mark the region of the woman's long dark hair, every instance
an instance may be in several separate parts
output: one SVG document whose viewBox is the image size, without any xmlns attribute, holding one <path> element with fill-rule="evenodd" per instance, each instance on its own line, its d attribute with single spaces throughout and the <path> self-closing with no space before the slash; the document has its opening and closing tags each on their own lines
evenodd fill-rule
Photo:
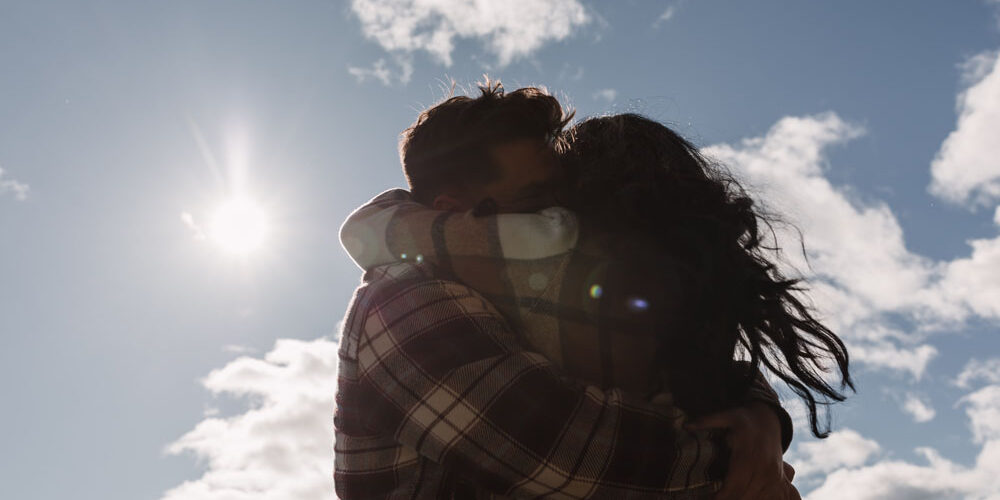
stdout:
<svg viewBox="0 0 1000 500">
<path fill-rule="evenodd" d="M 707 160 L 693 145 L 662 124 L 633 113 L 587 119 L 568 131 L 569 148 L 563 156 L 570 188 L 564 203 L 579 214 L 582 221 L 618 242 L 610 248 L 613 256 L 641 267 L 642 271 L 662 283 L 674 304 L 660 304 L 658 322 L 659 347 L 656 355 L 657 371 L 666 377 L 677 403 L 695 416 L 731 406 L 749 387 L 761 364 L 782 380 L 807 404 L 812 432 L 819 438 L 829 435 L 829 412 L 821 430 L 816 407 L 845 399 L 845 387 L 853 389 L 846 346 L 836 334 L 817 320 L 793 292 L 803 291 L 799 279 L 786 279 L 768 256 L 780 257 L 780 248 L 763 245 L 760 230 L 763 224 L 774 234 L 771 224 L 779 219 L 758 209 L 737 180 L 721 167 Z M 752 369 L 733 386 L 738 346 L 748 355 Z M 830 360 L 840 372 L 839 391 L 823 378 Z"/>
</svg>

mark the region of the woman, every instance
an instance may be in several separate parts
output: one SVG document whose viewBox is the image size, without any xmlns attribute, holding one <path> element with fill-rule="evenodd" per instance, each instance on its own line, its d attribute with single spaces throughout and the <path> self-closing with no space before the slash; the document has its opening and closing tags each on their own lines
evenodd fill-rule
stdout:
<svg viewBox="0 0 1000 500">
<path fill-rule="evenodd" d="M 785 279 L 764 252 L 769 249 L 761 245 L 759 221 L 770 228 L 768 218 L 759 212 L 736 180 L 705 159 L 694 146 L 664 125 L 631 113 L 588 120 L 571 130 L 573 138 L 565 161 L 571 184 L 564 204 L 608 238 L 610 255 L 622 260 L 629 259 L 655 281 L 676 287 L 679 313 L 666 316 L 660 333 L 655 365 L 665 371 L 678 404 L 696 415 L 729 406 L 735 393 L 725 391 L 725 378 L 711 375 L 729 373 L 738 348 L 756 369 L 761 362 L 806 402 L 813 434 L 822 438 L 829 434 L 829 423 L 822 430 L 817 419 L 817 405 L 844 399 L 844 394 L 822 378 L 823 362 L 831 360 L 840 373 L 841 387 L 853 387 L 849 372 L 847 351 L 842 341 L 814 317 L 795 295 L 799 280 Z"/>
<path fill-rule="evenodd" d="M 807 404 L 812 432 L 822 438 L 830 431 L 819 427 L 816 407 L 845 397 L 821 377 L 824 360 L 831 360 L 840 373 L 841 387 L 853 387 L 848 370 L 848 356 L 841 339 L 815 319 L 794 295 L 798 281 L 785 279 L 766 256 L 758 234 L 758 221 L 767 222 L 735 181 L 707 161 L 692 145 L 665 126 L 637 115 L 627 114 L 589 119 L 573 128 L 567 136 L 569 147 L 561 157 L 566 176 L 559 202 L 568 209 L 550 208 L 534 214 L 444 214 L 410 200 L 404 191 L 384 193 L 351 216 L 342 229 L 342 239 L 355 261 L 364 268 L 403 259 L 429 260 L 480 292 L 523 332 L 528 343 L 574 377 L 653 398 L 671 398 L 688 416 L 696 417 L 736 405 L 758 392 L 770 391 L 757 374 L 760 363 L 791 387 Z"/>
</svg>

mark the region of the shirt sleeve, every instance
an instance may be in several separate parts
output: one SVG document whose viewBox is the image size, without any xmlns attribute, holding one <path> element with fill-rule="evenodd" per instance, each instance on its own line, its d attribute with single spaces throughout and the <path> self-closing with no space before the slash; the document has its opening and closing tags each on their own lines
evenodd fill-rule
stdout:
<svg viewBox="0 0 1000 500">
<path fill-rule="evenodd" d="M 523 350 L 516 337 L 496 310 L 473 290 L 451 281 L 426 280 L 371 293 L 367 298 L 356 350 L 360 386 L 368 395 L 372 432 L 393 434 L 399 442 L 413 447 L 424 457 L 451 468 L 483 489 L 511 496 L 574 498 L 690 498 L 694 494 L 710 494 L 718 489 L 727 458 L 722 433 L 715 431 L 692 433 L 682 429 L 686 416 L 676 407 L 657 405 L 628 397 L 620 391 L 582 385 L 560 376 L 543 356 Z"/>
<path fill-rule="evenodd" d="M 342 245 L 357 265 L 363 269 L 405 260 L 425 260 L 436 263 L 442 263 L 453 257 L 479 257 L 493 260 L 497 267 L 501 268 L 505 259 L 542 259 L 566 252 L 576 245 L 579 235 L 577 216 L 568 210 L 560 207 L 552 207 L 533 213 L 512 213 L 478 216 L 472 211 L 454 212 L 435 210 L 412 200 L 409 192 L 401 189 L 393 189 L 380 194 L 356 210 L 345 220 L 340 232 Z"/>
<path fill-rule="evenodd" d="M 781 405 L 780 399 L 762 372 L 758 369 L 743 402 L 758 401 L 765 403 L 774 410 L 779 420 L 781 426 L 782 444 L 783 451 L 787 451 L 793 437 L 793 424 L 790 416 L 786 410 Z M 737 364 L 739 370 L 747 371 L 752 367 L 749 362 L 742 361 Z"/>
</svg>

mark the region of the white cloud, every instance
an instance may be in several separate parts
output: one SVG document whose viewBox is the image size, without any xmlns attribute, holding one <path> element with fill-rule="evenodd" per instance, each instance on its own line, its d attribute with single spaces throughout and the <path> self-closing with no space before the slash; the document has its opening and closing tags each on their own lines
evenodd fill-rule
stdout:
<svg viewBox="0 0 1000 500">
<path fill-rule="evenodd" d="M 989 385 L 962 398 L 959 403 L 966 405 L 975 442 L 1000 441 L 1000 385 Z"/>
<path fill-rule="evenodd" d="M 411 53 L 424 50 L 445 66 L 451 66 L 455 39 L 470 39 L 481 41 L 489 52 L 497 57 L 500 66 L 504 66 L 517 59 L 531 54 L 548 42 L 565 40 L 578 28 L 591 22 L 588 12 L 578 0 L 555 0 L 540 2 L 533 0 L 509 0 L 502 2 L 488 2 L 472 0 L 352 0 L 352 11 L 359 17 L 363 34 L 391 53 Z"/>
<path fill-rule="evenodd" d="M 904 244 L 902 230 L 890 208 L 884 202 L 864 203 L 853 200 L 849 191 L 833 186 L 823 174 L 826 166 L 824 150 L 830 146 L 846 142 L 863 134 L 864 129 L 843 120 L 833 112 L 812 116 L 783 118 L 763 137 L 745 139 L 738 146 L 722 145 L 706 148 L 709 154 L 738 169 L 761 193 L 759 198 L 798 225 L 803 231 L 810 261 L 817 277 L 825 279 L 879 310 L 894 310 L 906 304 L 910 292 L 920 289 L 930 277 L 932 264 L 929 260 L 908 252 Z M 797 270 L 808 268 L 798 252 L 791 252 L 787 255 Z M 797 248 L 795 234 L 786 229 L 782 234 L 786 248 Z"/>
<path fill-rule="evenodd" d="M 956 259 L 945 264 L 943 278 L 934 291 L 954 302 L 959 303 L 968 311 L 987 318 L 1000 319 L 1000 237 L 989 239 L 979 239 L 969 240 L 968 244 L 973 248 L 970 257 Z M 994 222 L 1000 230 L 1000 207 L 997 207 L 994 216 Z M 996 126 L 1000 131 L 1000 120 Z"/>
<path fill-rule="evenodd" d="M 19 201 L 26 200 L 30 189 L 28 185 L 13 179 L 5 178 L 5 172 L 3 168 L 0 168 L 0 195 L 7 193 L 12 193 L 15 199 Z"/>
<path fill-rule="evenodd" d="M 911 416 L 915 422 L 920 423 L 928 422 L 934 418 L 936 414 L 935 410 L 926 399 L 912 393 L 907 394 L 903 402 L 903 410 Z"/>
<path fill-rule="evenodd" d="M 333 498 L 333 433 L 332 420 L 337 373 L 337 343 L 322 338 L 312 341 L 282 339 L 261 359 L 241 357 L 210 373 L 202 383 L 213 393 L 246 398 L 253 403 L 245 413 L 225 418 L 210 416 L 167 448 L 168 454 L 192 453 L 206 464 L 207 469 L 200 478 L 185 482 L 165 493 L 162 500 L 246 500 L 266 498 L 308 500 Z"/>
<path fill-rule="evenodd" d="M 865 438 L 855 431 L 850 429 L 832 432 L 826 439 L 804 442 L 797 445 L 788 456 L 787 461 L 795 467 L 797 477 L 805 477 L 821 473 L 825 473 L 845 467 L 855 467 L 863 465 L 874 455 L 878 453 L 881 449 L 877 442 Z"/>
<path fill-rule="evenodd" d="M 662 24 L 668 21 L 673 18 L 676 13 L 677 9 L 677 5 L 669 5 L 663 12 L 656 20 L 653 25 L 654 28 L 658 28 Z"/>
<path fill-rule="evenodd" d="M 403 84 L 409 83 L 414 69 L 412 59 L 408 57 L 399 56 L 394 58 L 396 69 L 395 71 L 390 67 L 385 58 L 380 58 L 367 68 L 354 66 L 348 67 L 348 72 L 358 80 L 359 84 L 371 79 L 379 80 L 384 86 L 389 86 L 396 82 Z"/>
<path fill-rule="evenodd" d="M 902 229 L 892 209 L 882 201 L 863 201 L 848 188 L 835 186 L 826 178 L 826 149 L 865 134 L 864 129 L 830 112 L 811 116 L 781 118 L 764 136 L 745 139 L 739 143 L 714 145 L 703 149 L 707 154 L 734 169 L 746 183 L 753 196 L 803 231 L 808 264 L 799 251 L 798 235 L 791 227 L 777 226 L 778 241 L 787 251 L 783 268 L 787 274 L 805 276 L 813 288 L 810 297 L 820 316 L 846 340 L 855 359 L 867 365 L 911 373 L 918 380 L 938 350 L 923 341 L 929 333 L 959 326 L 973 315 L 1000 320 L 1000 237 L 970 241 L 971 255 L 949 261 L 935 261 L 907 250 Z M 890 326 L 891 316 L 909 320 L 916 327 L 904 332 Z M 1000 208 L 996 217 L 1000 225 Z"/>
<path fill-rule="evenodd" d="M 891 329 L 885 322 L 884 313 L 911 310 L 926 310 L 926 305 L 940 298 L 916 301 L 915 296 L 928 285 L 935 273 L 935 263 L 906 250 L 901 227 L 890 208 L 884 203 L 861 203 L 848 190 L 834 186 L 824 175 L 827 164 L 824 151 L 831 146 L 844 143 L 865 133 L 863 128 L 845 121 L 832 112 L 803 117 L 786 117 L 778 121 L 764 136 L 746 139 L 735 145 L 722 144 L 704 148 L 707 154 L 734 169 L 754 196 L 802 230 L 809 262 L 798 253 L 798 235 L 790 226 L 775 227 L 781 247 L 792 250 L 785 253 L 784 271 L 790 275 L 802 275 L 810 279 L 814 291 L 810 298 L 822 317 L 848 341 L 854 359 L 870 365 L 908 372 L 918 379 L 937 352 L 932 345 L 919 345 L 920 336 Z"/>
<path fill-rule="evenodd" d="M 970 468 L 943 458 L 935 449 L 923 447 L 915 449 L 927 461 L 927 465 L 919 465 L 900 460 L 887 459 L 868 466 L 858 467 L 847 464 L 829 473 L 821 485 L 804 498 L 808 500 L 842 499 L 846 498 L 862 500 L 889 499 L 907 500 L 918 499 L 957 499 L 1000 500 L 1000 386 L 993 385 L 962 398 L 973 430 L 975 441 L 983 444 L 974 464 Z"/>
<path fill-rule="evenodd" d="M 910 374 L 916 380 L 921 379 L 930 361 L 938 355 L 938 350 L 933 346 L 924 344 L 913 347 L 898 347 L 893 342 L 884 339 L 875 341 L 859 340 L 848 340 L 848 349 L 853 361 L 859 361 L 868 365 Z"/>
<path fill-rule="evenodd" d="M 617 97 L 617 90 L 612 88 L 607 88 L 596 91 L 592 96 L 594 99 L 607 101 L 609 103 L 614 101 Z"/>
<path fill-rule="evenodd" d="M 247 346 L 240 345 L 234 344 L 228 344 L 222 347 L 224 352 L 227 352 L 237 354 L 248 354 L 255 353 L 257 350 L 254 348 Z"/>
<path fill-rule="evenodd" d="M 963 388 L 969 388 L 972 382 L 979 381 L 984 381 L 991 384 L 1000 384 L 1000 358 L 991 358 L 985 360 L 971 359 L 965 366 L 962 371 L 957 377 L 955 381 L 956 385 Z"/>
<path fill-rule="evenodd" d="M 996 140 L 997 131 L 1000 127 L 1000 52 L 980 53 L 965 63 L 963 79 L 970 85 L 957 98 L 958 121 L 955 130 L 945 139 L 932 163 L 930 192 L 952 202 L 983 206 L 1000 200 L 1000 141 Z"/>
</svg>

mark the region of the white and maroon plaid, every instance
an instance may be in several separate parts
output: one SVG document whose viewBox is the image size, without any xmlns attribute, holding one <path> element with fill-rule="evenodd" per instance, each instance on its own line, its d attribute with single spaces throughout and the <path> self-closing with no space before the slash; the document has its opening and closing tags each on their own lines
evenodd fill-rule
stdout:
<svg viewBox="0 0 1000 500">
<path fill-rule="evenodd" d="M 544 356 L 524 350 L 519 338 L 496 309 L 478 293 L 464 285 L 440 278 L 441 272 L 429 264 L 402 263 L 374 268 L 365 275 L 348 311 L 341 337 L 337 401 L 335 485 L 342 499 L 533 498 L 586 499 L 705 498 L 719 489 L 726 457 L 720 432 L 691 433 L 683 430 L 683 414 L 668 405 L 654 405 L 616 390 L 583 385 L 561 376 Z"/>
</svg>

